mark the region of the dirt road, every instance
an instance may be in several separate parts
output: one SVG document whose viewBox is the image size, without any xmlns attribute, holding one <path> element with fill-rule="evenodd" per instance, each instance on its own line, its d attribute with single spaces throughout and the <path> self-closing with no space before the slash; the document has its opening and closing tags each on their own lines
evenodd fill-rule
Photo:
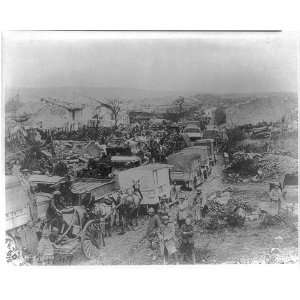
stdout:
<svg viewBox="0 0 300 300">
<path fill-rule="evenodd" d="M 233 229 L 226 229 L 214 232 L 196 231 L 195 236 L 195 245 L 197 248 L 197 263 L 283 263 L 294 262 L 298 261 L 298 233 L 293 231 L 289 228 L 281 225 L 265 228 L 261 228 L 255 223 L 247 222 L 243 228 Z M 106 239 L 106 245 L 102 250 L 99 259 L 91 261 L 84 260 L 81 256 L 73 261 L 74 264 L 87 264 L 91 265 L 98 264 L 110 265 L 119 264 L 162 264 L 161 258 L 153 260 L 153 252 L 147 247 L 147 243 L 138 244 L 146 229 L 147 220 L 140 220 L 140 224 L 135 231 L 130 231 L 123 235 L 119 235 L 114 232 L 112 237 Z M 222 158 L 218 156 L 218 161 L 209 178 L 201 187 L 204 195 L 206 195 L 219 190 L 223 190 L 229 186 L 234 190 L 233 195 L 247 201 L 254 207 L 261 207 L 265 208 L 271 204 L 266 195 L 268 186 L 266 183 L 228 184 L 223 183 L 223 177 L 222 173 L 223 165 Z M 272 251 L 276 251 L 275 255 Z"/>
</svg>

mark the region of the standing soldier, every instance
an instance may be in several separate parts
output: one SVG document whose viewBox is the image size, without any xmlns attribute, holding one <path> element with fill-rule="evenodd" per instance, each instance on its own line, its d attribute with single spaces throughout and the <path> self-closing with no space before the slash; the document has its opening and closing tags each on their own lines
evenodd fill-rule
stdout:
<svg viewBox="0 0 300 300">
<path fill-rule="evenodd" d="M 148 239 L 150 246 L 151 249 L 154 250 L 154 245 L 157 238 L 157 235 L 161 225 L 161 221 L 159 216 L 155 213 L 155 211 L 151 206 L 148 211 L 149 216 L 150 218 L 147 227 L 145 235 L 142 237 L 140 241 L 145 240 L 143 239 Z"/>
<path fill-rule="evenodd" d="M 162 215 L 162 224 L 160 230 L 159 236 L 160 240 L 160 247 L 161 255 L 163 256 L 164 260 L 164 264 L 168 263 L 169 257 L 173 255 L 177 265 L 178 263 L 178 259 L 176 245 L 175 227 L 173 222 L 170 219 L 168 215 L 164 215 L 163 217 Z"/>
<path fill-rule="evenodd" d="M 185 223 L 181 228 L 181 243 L 180 250 L 183 255 L 183 260 L 187 262 L 191 259 L 193 264 L 195 264 L 195 260 L 194 241 L 193 237 L 194 233 L 194 229 L 192 223 L 191 217 L 187 217 L 185 221 Z"/>
<path fill-rule="evenodd" d="M 199 222 L 201 218 L 201 212 L 203 205 L 203 200 L 201 188 L 200 190 L 198 187 L 197 192 L 197 193 L 195 197 L 193 202 L 194 218 L 195 222 Z"/>
<path fill-rule="evenodd" d="M 162 197 L 159 197 L 159 209 L 161 213 L 168 213 L 169 209 L 169 203 L 168 205 L 169 200 L 167 196 L 167 195 L 164 194 Z"/>
<path fill-rule="evenodd" d="M 276 183 L 269 193 L 270 198 L 271 202 L 275 202 L 277 205 L 277 214 L 279 214 L 281 210 L 281 204 L 283 199 L 282 192 L 280 188 L 280 183 Z"/>
<path fill-rule="evenodd" d="M 179 201 L 180 201 L 178 208 L 177 219 L 177 223 L 178 221 L 179 229 L 185 222 L 185 220 L 188 214 L 188 203 L 187 199 L 184 198 L 186 197 L 181 196 Z"/>
</svg>

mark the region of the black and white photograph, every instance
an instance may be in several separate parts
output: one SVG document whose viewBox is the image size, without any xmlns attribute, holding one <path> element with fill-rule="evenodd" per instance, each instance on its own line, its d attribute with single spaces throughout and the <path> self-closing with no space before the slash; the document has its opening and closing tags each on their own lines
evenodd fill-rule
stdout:
<svg viewBox="0 0 300 300">
<path fill-rule="evenodd" d="M 299 40 L 295 35 L 282 32 L 225 32 L 169 31 L 10 31 L 2 34 L 3 129 L 5 178 L 5 260 L 7 264 L 17 266 L 62 266 L 149 265 L 291 264 L 299 264 L 298 243 L 298 89 L 297 83 Z"/>
</svg>

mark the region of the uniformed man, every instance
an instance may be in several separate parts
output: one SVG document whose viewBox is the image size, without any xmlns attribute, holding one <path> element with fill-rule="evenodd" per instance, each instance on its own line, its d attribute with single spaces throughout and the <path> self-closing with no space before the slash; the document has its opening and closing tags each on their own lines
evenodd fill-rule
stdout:
<svg viewBox="0 0 300 300">
<path fill-rule="evenodd" d="M 198 188 L 197 191 L 197 193 L 194 199 L 193 203 L 194 219 L 196 222 L 200 221 L 201 217 L 201 213 L 203 206 L 203 201 L 202 192 L 200 188 Z"/>
<path fill-rule="evenodd" d="M 174 224 L 170 219 L 168 215 L 164 215 L 163 217 L 162 215 L 162 224 L 160 228 L 159 234 L 161 255 L 163 256 L 164 260 L 164 264 L 168 263 L 169 257 L 174 256 L 177 265 L 178 263 L 178 259 L 176 245 L 176 241 L 175 228 Z"/>
<path fill-rule="evenodd" d="M 185 197 L 181 196 L 179 201 L 180 201 L 178 206 L 177 219 L 178 224 L 179 228 L 185 223 L 185 220 L 188 214 L 188 201 Z"/>
<path fill-rule="evenodd" d="M 157 235 L 161 225 L 161 221 L 159 216 L 155 212 L 155 211 L 151 206 L 148 211 L 148 214 L 150 218 L 148 223 L 145 235 L 141 238 L 141 241 L 145 239 L 146 239 L 149 241 L 150 249 L 151 247 L 154 251 L 155 246 L 156 245 L 154 245 L 156 241 L 158 236 Z"/>
<path fill-rule="evenodd" d="M 269 193 L 270 198 L 271 202 L 275 202 L 277 205 L 277 214 L 279 214 L 281 209 L 281 204 L 283 200 L 282 192 L 280 188 L 280 183 L 276 183 L 272 189 Z"/>
<path fill-rule="evenodd" d="M 159 197 L 159 212 L 162 214 L 168 213 L 169 211 L 169 203 L 168 205 L 169 200 L 167 196 L 167 195 L 164 194 L 162 197 Z"/>
<path fill-rule="evenodd" d="M 185 221 L 185 223 L 181 228 L 180 233 L 181 237 L 181 241 L 180 250 L 183 255 L 183 260 L 187 262 L 191 261 L 192 259 L 193 264 L 195 264 L 195 260 L 194 241 L 193 237 L 194 235 L 194 229 L 192 223 L 192 219 L 188 216 Z"/>
</svg>

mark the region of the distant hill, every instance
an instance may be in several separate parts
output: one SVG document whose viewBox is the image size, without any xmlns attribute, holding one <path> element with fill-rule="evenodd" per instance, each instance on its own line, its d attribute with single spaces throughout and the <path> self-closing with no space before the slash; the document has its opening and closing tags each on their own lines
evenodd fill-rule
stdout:
<svg viewBox="0 0 300 300">
<path fill-rule="evenodd" d="M 26 88 L 19 87 L 21 88 L 10 88 L 6 90 L 6 100 L 14 96 L 18 93 L 20 94 L 20 100 L 24 102 L 30 101 L 34 101 L 38 100 L 43 97 L 54 97 L 60 98 L 63 100 L 70 101 L 75 103 L 84 101 L 84 96 L 88 96 L 100 99 L 119 97 L 118 98 L 130 100 L 134 101 L 143 100 L 151 100 L 155 102 L 163 98 L 174 98 L 186 93 L 188 92 L 183 91 L 171 91 L 151 90 L 130 88 L 110 87 L 58 87 Z"/>
<path fill-rule="evenodd" d="M 42 88 L 12 88 L 6 90 L 6 101 L 18 93 L 21 104 L 18 113 L 29 113 L 34 112 L 40 109 L 42 105 L 40 99 L 44 97 L 51 97 L 77 104 L 90 104 L 95 103 L 87 98 L 90 97 L 104 101 L 116 97 L 123 100 L 123 106 L 129 110 L 147 109 L 151 110 L 155 107 L 155 111 L 162 111 L 172 104 L 179 96 L 184 96 L 185 106 L 190 106 L 202 108 L 206 108 L 222 106 L 226 110 L 228 123 L 235 124 L 256 123 L 260 121 L 273 121 L 278 120 L 286 113 L 297 108 L 297 95 L 292 93 L 250 93 L 228 94 L 198 93 L 191 91 L 158 91 L 131 88 L 109 87 L 44 87 Z"/>
<path fill-rule="evenodd" d="M 227 123 L 231 124 L 240 125 L 250 123 L 257 123 L 261 121 L 265 121 L 269 122 L 274 121 L 279 121 L 283 116 L 292 112 L 298 109 L 298 105 L 297 96 L 293 94 L 273 94 L 271 95 L 251 98 L 242 102 L 237 102 L 231 105 L 226 108 L 227 119 Z"/>
</svg>

